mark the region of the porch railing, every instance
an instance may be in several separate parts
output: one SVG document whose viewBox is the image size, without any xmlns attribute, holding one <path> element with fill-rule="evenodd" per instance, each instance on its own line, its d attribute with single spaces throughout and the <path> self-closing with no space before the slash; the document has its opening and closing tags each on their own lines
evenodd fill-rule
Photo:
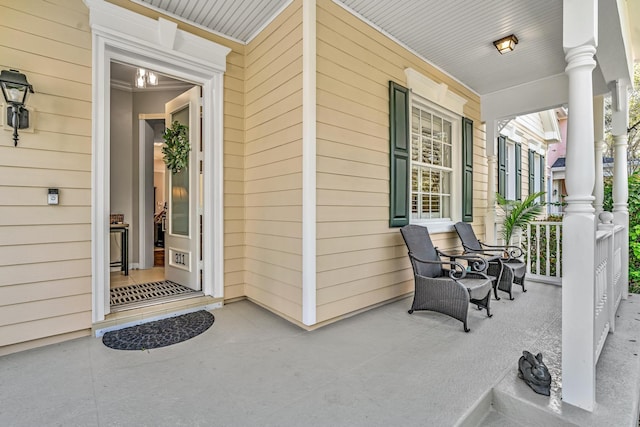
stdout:
<svg viewBox="0 0 640 427">
<path fill-rule="evenodd" d="M 622 254 L 625 249 L 623 227 L 609 221 L 599 224 L 596 234 L 594 270 L 595 275 L 594 302 L 594 354 L 597 361 L 604 345 L 608 332 L 615 332 L 615 314 L 623 296 L 622 269 Z M 562 284 L 562 222 L 535 221 L 529 224 L 524 239 L 528 278 L 549 283 Z M 585 262 L 585 267 L 590 264 Z"/>
<path fill-rule="evenodd" d="M 561 284 L 562 276 L 562 222 L 540 221 L 536 221 L 528 224 L 527 228 L 525 244 L 526 249 L 527 277 L 531 279 L 550 283 Z"/>
</svg>

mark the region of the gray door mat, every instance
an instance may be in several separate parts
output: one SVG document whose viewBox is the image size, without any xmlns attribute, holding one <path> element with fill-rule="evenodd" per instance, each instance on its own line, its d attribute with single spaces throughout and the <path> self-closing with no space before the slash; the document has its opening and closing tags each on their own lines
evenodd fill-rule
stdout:
<svg viewBox="0 0 640 427">
<path fill-rule="evenodd" d="M 131 285 L 110 289 L 110 301 L 111 311 L 117 311 L 133 309 L 162 303 L 168 301 L 172 301 L 204 295 L 201 291 L 196 291 L 171 281 L 166 280 L 162 281 L 148 283 Z"/>
</svg>

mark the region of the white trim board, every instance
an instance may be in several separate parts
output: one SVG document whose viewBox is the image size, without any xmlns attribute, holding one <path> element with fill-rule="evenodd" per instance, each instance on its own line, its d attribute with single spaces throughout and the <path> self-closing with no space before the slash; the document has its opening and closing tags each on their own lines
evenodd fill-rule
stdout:
<svg viewBox="0 0 640 427">
<path fill-rule="evenodd" d="M 302 288 L 302 323 L 308 326 L 314 325 L 317 321 L 316 304 L 316 242 L 316 127 L 316 0 L 303 0 L 303 123 L 302 158 Z"/>
<path fill-rule="evenodd" d="M 90 22 L 92 33 L 92 214 L 92 319 L 94 323 L 104 320 L 109 311 L 109 212 L 110 186 L 109 182 L 110 160 L 110 64 L 112 60 L 145 67 L 203 87 L 203 119 L 202 136 L 205 149 L 204 168 L 204 228 L 208 231 L 204 243 L 204 264 L 203 293 L 222 298 L 224 289 L 223 202 L 223 74 L 226 69 L 226 57 L 231 49 L 178 29 L 176 24 L 164 19 L 154 20 L 100 0 L 84 0 L 90 11 Z"/>
</svg>

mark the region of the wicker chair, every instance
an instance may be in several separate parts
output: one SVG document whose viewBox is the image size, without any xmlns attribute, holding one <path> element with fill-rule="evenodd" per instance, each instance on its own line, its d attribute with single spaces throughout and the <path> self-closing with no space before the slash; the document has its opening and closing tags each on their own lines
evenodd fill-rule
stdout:
<svg viewBox="0 0 640 427">
<path fill-rule="evenodd" d="M 408 249 L 411 262 L 413 268 L 415 285 L 414 299 L 409 314 L 419 310 L 429 310 L 445 314 L 463 322 L 465 333 L 470 330 L 467 326 L 467 320 L 469 303 L 475 304 L 478 309 L 486 309 L 488 318 L 492 316 L 490 312 L 491 287 L 491 278 L 479 271 L 467 271 L 463 265 L 456 261 L 442 261 L 440 255 L 447 256 L 435 248 L 425 227 L 414 225 L 406 225 L 400 230 Z M 484 264 L 483 260 L 474 256 L 465 256 L 466 262 L 475 263 L 477 269 L 483 269 L 477 263 Z"/>
<path fill-rule="evenodd" d="M 497 289 L 508 293 L 511 300 L 513 300 L 512 289 L 514 283 L 522 286 L 523 292 L 527 291 L 525 287 L 526 264 L 521 260 L 523 253 L 521 248 L 514 246 L 486 245 L 478 240 L 472 227 L 469 223 L 459 222 L 454 226 L 463 246 L 465 253 L 482 255 L 486 257 L 489 265 L 488 274 L 499 277 L 494 286 L 494 292 L 496 300 L 499 300 Z"/>
</svg>

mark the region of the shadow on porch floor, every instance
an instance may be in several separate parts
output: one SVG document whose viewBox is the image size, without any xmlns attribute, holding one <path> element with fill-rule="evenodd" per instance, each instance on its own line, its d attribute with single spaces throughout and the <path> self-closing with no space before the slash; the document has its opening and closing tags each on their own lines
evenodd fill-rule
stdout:
<svg viewBox="0 0 640 427">
<path fill-rule="evenodd" d="M 202 335 L 177 345 L 149 351 L 131 352 L 111 350 L 95 338 L 85 338 L 0 357 L 0 425 L 81 425 L 86 426 L 127 425 L 322 426 L 376 426 L 415 425 L 450 426 L 461 422 L 468 426 L 490 421 L 497 413 L 480 404 L 514 374 L 522 349 L 545 352 L 544 343 L 556 333 L 560 315 L 561 288 L 532 282 L 526 295 L 517 290 L 514 301 L 492 301 L 493 318 L 488 319 L 483 312 L 470 309 L 470 333 L 464 333 L 460 322 L 436 313 L 422 312 L 407 315 L 411 299 L 398 301 L 308 333 L 246 300 L 213 311 L 216 323 Z M 637 399 L 637 386 L 631 394 L 629 380 L 618 387 L 612 377 L 602 379 L 609 400 Z M 638 357 L 628 354 L 625 345 L 623 367 L 637 375 Z M 526 389 L 515 391 L 528 400 L 540 398 Z M 613 409 L 630 414 L 635 404 Z M 617 347 L 617 340 L 609 340 L 606 347 Z M 619 350 L 605 348 L 604 357 Z M 624 425 L 610 422 L 601 425 Z"/>
</svg>

